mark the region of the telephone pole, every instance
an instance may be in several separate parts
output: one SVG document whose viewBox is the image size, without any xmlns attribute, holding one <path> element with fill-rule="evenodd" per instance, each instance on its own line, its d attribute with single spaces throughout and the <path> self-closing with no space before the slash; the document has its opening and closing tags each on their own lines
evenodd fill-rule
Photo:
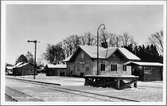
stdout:
<svg viewBox="0 0 167 106">
<path fill-rule="evenodd" d="M 37 40 L 27 40 L 28 43 L 34 43 L 35 44 L 34 57 L 34 74 L 33 78 L 35 79 L 36 69 L 36 56 L 37 44 L 38 43 Z"/>
<path fill-rule="evenodd" d="M 103 30 L 105 30 L 105 25 L 104 24 L 100 24 L 97 30 L 97 75 L 101 74 L 100 73 L 99 70 L 99 31 L 103 25 Z"/>
</svg>

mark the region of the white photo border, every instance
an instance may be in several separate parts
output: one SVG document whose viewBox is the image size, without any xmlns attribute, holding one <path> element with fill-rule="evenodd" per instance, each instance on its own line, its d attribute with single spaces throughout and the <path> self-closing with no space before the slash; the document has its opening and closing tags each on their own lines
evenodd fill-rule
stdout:
<svg viewBox="0 0 167 106">
<path fill-rule="evenodd" d="M 71 4 L 76 5 L 81 5 L 85 4 L 88 5 L 92 4 L 99 5 L 101 4 L 106 5 L 163 5 L 163 29 L 164 35 L 167 35 L 166 34 L 166 1 L 1 1 L 1 104 L 4 105 L 166 105 L 166 36 L 165 36 L 164 37 L 164 48 L 163 59 L 164 57 L 163 64 L 163 101 L 161 102 L 6 102 L 5 99 L 5 71 L 2 70 L 5 70 L 5 46 L 6 24 L 5 26 L 6 18 L 6 6 L 9 4 L 39 4 L 39 5 L 43 4 L 47 5 L 54 4 L 60 4 L 67 5 Z"/>
</svg>

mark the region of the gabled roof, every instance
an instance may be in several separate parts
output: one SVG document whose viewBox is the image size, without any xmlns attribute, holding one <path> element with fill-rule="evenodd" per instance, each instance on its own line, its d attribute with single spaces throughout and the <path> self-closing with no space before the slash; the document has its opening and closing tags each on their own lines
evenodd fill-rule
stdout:
<svg viewBox="0 0 167 106">
<path fill-rule="evenodd" d="M 136 62 L 130 61 L 123 64 L 126 65 L 133 63 L 134 64 L 135 64 L 143 66 L 163 66 L 163 64 L 158 62 Z"/>
<path fill-rule="evenodd" d="M 131 52 L 125 48 L 118 48 L 123 54 L 124 56 L 130 60 L 140 60 L 140 58 L 135 55 Z"/>
<path fill-rule="evenodd" d="M 120 53 L 124 55 L 127 59 L 132 60 L 139 60 L 141 59 L 126 49 L 124 48 L 110 47 L 106 49 L 107 48 L 99 47 L 99 58 L 103 59 L 107 59 L 108 58 L 113 54 L 114 54 L 114 52 L 118 50 Z M 64 60 L 65 61 L 70 61 L 70 59 L 74 57 L 74 55 L 78 50 L 79 49 L 83 50 L 84 52 L 88 54 L 91 58 L 95 58 L 96 60 L 97 56 L 97 46 L 90 46 L 84 45 L 86 46 L 79 46 L 79 47 L 74 54 Z"/>
<path fill-rule="evenodd" d="M 13 69 L 13 66 L 6 66 L 7 69 Z"/>
<path fill-rule="evenodd" d="M 20 63 L 17 63 L 17 64 L 12 67 L 14 68 L 18 68 L 23 67 L 31 63 L 18 62 Z"/>
<path fill-rule="evenodd" d="M 79 46 L 82 50 L 86 52 L 91 58 L 97 58 L 97 46 L 89 46 L 85 45 L 87 46 Z M 105 48 L 99 47 L 99 58 L 105 58 L 106 54 Z"/>
<path fill-rule="evenodd" d="M 70 60 L 72 56 L 71 54 L 70 57 L 69 55 L 66 59 L 62 60 L 65 62 Z"/>
</svg>

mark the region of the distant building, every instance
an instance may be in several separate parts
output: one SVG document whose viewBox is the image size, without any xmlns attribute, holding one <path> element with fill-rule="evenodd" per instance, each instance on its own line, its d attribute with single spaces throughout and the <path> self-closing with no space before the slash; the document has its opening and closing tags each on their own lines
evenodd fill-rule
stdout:
<svg viewBox="0 0 167 106">
<path fill-rule="evenodd" d="M 126 65 L 130 65 L 132 68 L 132 74 L 138 76 L 139 76 L 139 80 L 146 81 L 153 81 L 162 80 L 163 78 L 163 64 L 156 62 L 138 62 L 130 61 L 124 64 Z"/>
<path fill-rule="evenodd" d="M 34 66 L 33 65 L 29 63 L 20 62 L 16 64 L 13 68 L 13 75 L 18 75 L 22 76 L 27 75 L 33 75 L 34 73 Z M 36 73 L 35 72 L 35 74 L 36 74 Z"/>
<path fill-rule="evenodd" d="M 105 75 L 120 74 L 124 74 L 131 75 L 131 66 L 127 66 L 123 64 L 129 61 L 138 61 L 141 59 L 126 49 L 124 48 L 111 47 L 106 49 L 102 47 L 99 47 L 99 69 L 100 75 Z M 75 53 L 63 61 L 66 61 L 68 73 L 66 73 L 70 76 L 76 76 L 93 75 L 97 75 L 97 47 L 95 46 L 79 46 Z"/>
<path fill-rule="evenodd" d="M 6 74 L 8 75 L 12 75 L 13 73 L 13 65 L 8 65 L 7 63 L 6 68 Z"/>
<path fill-rule="evenodd" d="M 45 66 L 46 75 L 49 76 L 65 76 L 67 75 L 66 71 L 67 73 L 67 68 L 66 64 L 59 64 L 55 65 L 51 64 L 47 64 L 46 68 Z"/>
</svg>

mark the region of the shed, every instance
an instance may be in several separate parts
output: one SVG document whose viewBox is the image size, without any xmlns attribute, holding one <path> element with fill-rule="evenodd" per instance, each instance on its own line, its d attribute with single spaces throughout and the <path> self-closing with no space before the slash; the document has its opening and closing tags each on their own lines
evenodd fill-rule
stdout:
<svg viewBox="0 0 167 106">
<path fill-rule="evenodd" d="M 6 66 L 6 74 L 8 75 L 12 75 L 13 73 L 13 66 Z"/>
<path fill-rule="evenodd" d="M 46 69 L 45 67 L 46 71 L 46 75 L 49 76 L 66 76 L 66 72 L 67 68 L 66 64 L 57 64 L 55 65 L 51 64 L 47 64 Z"/>
<path fill-rule="evenodd" d="M 34 66 L 33 65 L 29 63 L 20 62 L 18 63 L 15 65 L 14 64 L 13 71 L 13 75 L 34 75 Z M 36 73 L 35 72 L 35 74 L 36 74 Z"/>
<path fill-rule="evenodd" d="M 153 81 L 162 80 L 163 78 L 163 65 L 162 63 L 154 62 L 140 62 L 134 61 L 130 61 L 123 64 L 128 65 L 130 65 L 132 68 L 132 74 L 138 76 L 139 76 L 139 80 L 146 81 Z"/>
</svg>

